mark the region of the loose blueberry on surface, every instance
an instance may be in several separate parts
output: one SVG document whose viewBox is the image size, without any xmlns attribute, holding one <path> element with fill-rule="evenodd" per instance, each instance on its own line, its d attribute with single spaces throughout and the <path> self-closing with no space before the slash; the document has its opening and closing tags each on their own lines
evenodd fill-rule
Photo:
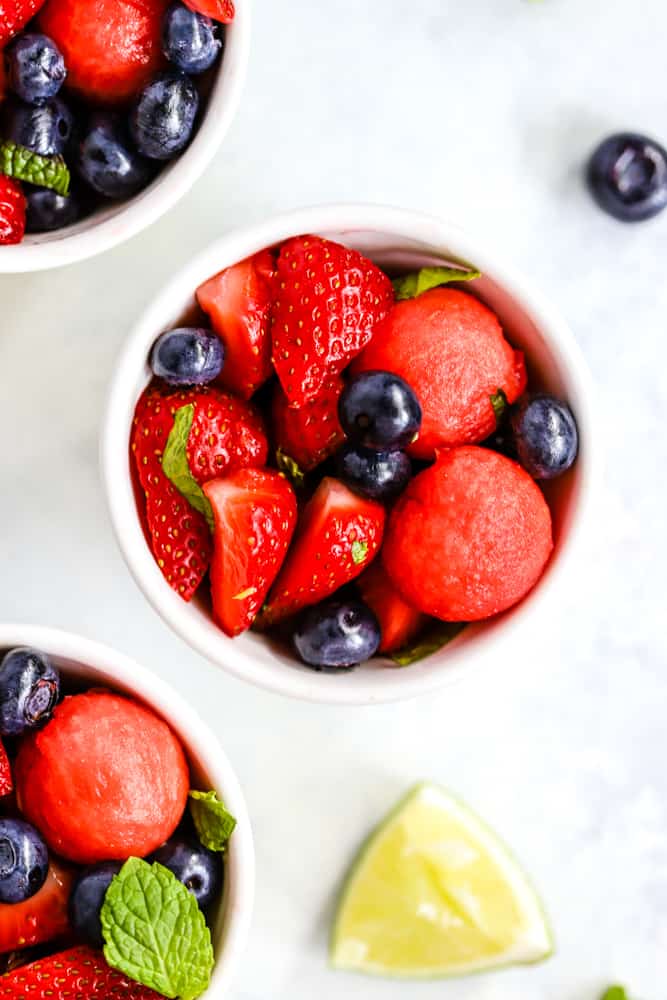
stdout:
<svg viewBox="0 0 667 1000">
<path fill-rule="evenodd" d="M 421 427 L 422 411 L 416 395 L 408 383 L 393 373 L 382 371 L 369 371 L 354 377 L 347 385 L 340 397 L 338 407 L 340 422 L 349 439 L 367 448 L 380 450 L 401 449 L 411 442 Z"/>
<path fill-rule="evenodd" d="M 41 104 L 56 96 L 66 78 L 66 69 L 64 59 L 56 44 L 44 34 L 29 32 L 16 37 L 6 49 L 5 56 L 9 86 L 21 99 L 30 104 Z"/>
<path fill-rule="evenodd" d="M 199 99 L 196 87 L 188 77 L 181 73 L 166 72 L 159 75 L 143 89 L 130 115 L 130 129 L 137 148 L 146 157 L 157 160 L 168 160 L 180 152 L 190 140 L 195 122 Z"/>
<path fill-rule="evenodd" d="M 352 667 L 374 655 L 381 641 L 380 626 L 374 613 L 363 603 L 356 601 L 343 602 L 331 600 L 308 609 L 301 619 L 293 634 L 293 644 L 298 655 L 304 663 L 318 670 L 338 670 Z"/>
<path fill-rule="evenodd" d="M 406 488 L 411 476 L 411 463 L 409 457 L 402 451 L 375 451 L 348 443 L 339 452 L 337 458 L 337 469 L 339 477 L 355 492 L 367 498 L 378 500 L 389 500 L 399 495 Z"/>
<path fill-rule="evenodd" d="M 59 674 L 46 655 L 34 649 L 21 647 L 8 651 L 0 664 L 0 735 L 7 736 L 19 735 L 27 729 L 34 729 L 47 722 L 58 700 L 60 687 Z"/>
<path fill-rule="evenodd" d="M 38 154 L 46 156 L 63 155 L 72 133 L 73 117 L 67 105 L 59 98 L 55 98 L 40 106 L 33 106 L 18 100 L 8 101 L 5 122 L 4 137 Z"/>
<path fill-rule="evenodd" d="M 209 850 L 193 837 L 174 836 L 150 856 L 149 861 L 159 863 L 170 870 L 176 877 L 195 897 L 202 910 L 218 896 L 222 886 L 223 875 L 221 859 L 219 855 Z"/>
<path fill-rule="evenodd" d="M 94 947 L 102 947 L 104 943 L 100 918 L 100 913 L 106 892 L 113 878 L 121 870 L 122 862 L 113 862 L 102 863 L 84 870 L 75 882 L 72 888 L 68 906 L 70 922 L 74 931 L 86 940 Z"/>
<path fill-rule="evenodd" d="M 2 817 L 0 821 L 0 903 L 19 903 L 35 895 L 45 882 L 48 872 L 48 850 L 39 833 L 29 824 L 21 820 Z"/>
<path fill-rule="evenodd" d="M 535 479 L 551 479 L 560 475 L 572 466 L 578 454 L 578 433 L 574 416 L 566 404 L 548 394 L 538 394 L 524 400 L 513 411 L 510 419 L 516 453 L 520 463 Z"/>
<path fill-rule="evenodd" d="M 92 116 L 79 145 L 76 166 L 81 177 L 96 191 L 106 197 L 116 199 L 127 198 L 137 193 L 149 183 L 153 175 L 153 168 L 134 148 L 121 120 L 114 113 L 98 112 Z"/>
<path fill-rule="evenodd" d="M 35 233 L 52 231 L 63 228 L 74 223 L 80 217 L 81 211 L 79 202 L 75 195 L 63 196 L 50 189 L 40 188 L 34 188 L 25 190 L 27 206 L 26 231 Z"/>
<path fill-rule="evenodd" d="M 153 346 L 150 362 L 154 375 L 172 385 L 202 385 L 210 382 L 218 376 L 222 370 L 224 361 L 224 350 L 222 342 L 212 331 L 201 328 L 177 328 L 161 335 Z"/>
<path fill-rule="evenodd" d="M 190 9 L 177 0 L 165 12 L 162 29 L 162 46 L 165 57 L 180 70 L 191 75 L 200 74 L 212 66 L 222 48 L 222 43 L 216 34 L 216 26 L 211 19 Z"/>
<path fill-rule="evenodd" d="M 590 191 L 600 207 L 619 220 L 627 222 L 643 221 L 654 216 L 664 209 L 667 204 L 667 152 L 661 145 L 649 138 L 636 133 L 621 133 L 609 137 L 600 144 L 593 153 L 588 163 L 587 178 Z"/>
</svg>

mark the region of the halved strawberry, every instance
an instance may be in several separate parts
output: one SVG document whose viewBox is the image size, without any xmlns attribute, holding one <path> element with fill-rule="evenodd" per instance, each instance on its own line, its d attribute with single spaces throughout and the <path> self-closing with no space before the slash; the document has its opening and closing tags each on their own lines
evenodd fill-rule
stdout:
<svg viewBox="0 0 667 1000">
<path fill-rule="evenodd" d="M 381 642 L 377 652 L 391 653 L 399 650 L 418 634 L 428 620 L 427 616 L 413 608 L 405 601 L 392 584 L 380 560 L 376 560 L 358 579 L 357 584 L 363 600 L 375 614 L 380 624 L 381 632 Z"/>
<path fill-rule="evenodd" d="M 261 616 L 261 625 L 271 625 L 293 614 L 303 607 L 314 604 L 329 596 L 346 583 L 358 576 L 377 554 L 382 540 L 385 518 L 384 508 L 375 501 L 363 499 L 352 492 L 341 482 L 333 478 L 325 477 L 304 509 L 298 524 L 295 538 L 283 567 L 271 591 L 269 601 Z"/>
<path fill-rule="evenodd" d="M 184 0 L 185 4 L 192 10 L 202 14 L 222 23 L 231 23 L 235 15 L 235 9 L 233 0 Z"/>
<path fill-rule="evenodd" d="M 200 485 L 240 468 L 264 466 L 268 455 L 268 444 L 261 415 L 252 405 L 229 394 L 211 387 L 206 387 L 169 396 L 172 406 L 178 408 L 180 397 L 186 402 L 194 401 L 195 410 L 187 445 L 187 461 L 193 477 Z"/>
<path fill-rule="evenodd" d="M 5 747 L 0 739 L 0 797 L 7 795 L 13 791 L 13 782 L 11 768 Z"/>
<path fill-rule="evenodd" d="M 9 40 L 20 31 L 35 14 L 43 4 L 45 0 L 0 0 L 0 51 Z"/>
<path fill-rule="evenodd" d="M 388 277 L 369 260 L 356 251 L 316 236 L 304 236 L 289 240 L 282 246 L 277 263 L 277 297 L 274 304 L 272 324 L 272 360 L 290 405 L 298 407 L 317 397 L 327 377 L 342 371 L 350 360 L 370 341 L 378 323 L 386 317 L 393 302 L 393 290 Z"/>
<path fill-rule="evenodd" d="M 276 383 L 272 403 L 273 431 L 276 445 L 304 470 L 311 470 L 336 451 L 345 437 L 338 416 L 338 400 L 344 387 L 343 379 L 338 375 L 334 375 L 323 384 L 317 397 L 298 409 L 292 408 L 280 385 Z"/>
<path fill-rule="evenodd" d="M 20 183 L 15 180 L 0 173 L 0 245 L 18 244 L 22 242 L 25 233 L 26 223 L 26 199 Z M 0 60 L 3 55 L 0 51 Z"/>
<path fill-rule="evenodd" d="M 225 478 L 211 481 L 204 485 L 204 491 L 211 504 L 215 523 L 213 556 L 210 575 L 214 616 L 226 634 L 233 637 L 249 628 L 261 607 L 269 588 L 277 575 L 284 558 L 296 524 L 297 505 L 292 487 L 281 474 L 271 470 L 243 469 Z"/>
<path fill-rule="evenodd" d="M 270 319 L 275 273 L 274 260 L 269 250 L 264 250 L 256 255 L 226 269 L 199 286 L 196 296 L 200 306 L 209 316 L 213 328 L 223 341 L 225 349 L 225 364 L 219 379 L 220 384 L 247 400 L 272 374 L 271 358 Z"/>
<path fill-rule="evenodd" d="M 160 1000 L 160 994 L 134 981 L 108 965 L 102 953 L 87 946 L 77 946 L 23 966 L 0 977 L 0 998 L 15 1000 L 104 1000 L 121 996 L 125 1000 Z"/>
<path fill-rule="evenodd" d="M 52 860 L 46 880 L 40 890 L 33 896 L 24 902 L 11 904 L 0 903 L 0 953 L 28 947 L 49 941 L 65 934 L 69 928 L 67 907 L 73 876 L 69 869 Z"/>
</svg>

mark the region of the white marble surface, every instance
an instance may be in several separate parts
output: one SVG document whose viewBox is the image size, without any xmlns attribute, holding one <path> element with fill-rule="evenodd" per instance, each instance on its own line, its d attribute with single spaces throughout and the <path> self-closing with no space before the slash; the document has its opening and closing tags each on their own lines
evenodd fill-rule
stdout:
<svg viewBox="0 0 667 1000">
<path fill-rule="evenodd" d="M 226 144 L 205 178 L 176 211 L 127 246 L 65 272 L 0 279 L 0 361 L 3 419 L 0 513 L 0 617 L 63 626 L 103 639 L 143 660 L 177 685 L 219 731 L 245 787 L 256 833 L 258 862 L 256 917 L 245 966 L 230 1000 L 394 1000 L 400 996 L 436 1000 L 594 1000 L 610 980 L 626 981 L 640 1000 L 663 1000 L 667 953 L 667 691 L 664 602 L 667 369 L 665 363 L 667 218 L 627 229 L 597 212 L 580 184 L 580 164 L 597 139 L 617 126 L 644 129 L 666 140 L 664 54 L 667 9 L 661 0 L 644 0 L 633 9 L 618 0 L 413 0 L 293 0 L 289 5 L 256 0 L 255 39 L 246 99 Z M 340 710 L 288 703 L 224 677 L 174 638 L 146 605 L 125 570 L 110 531 L 97 474 L 97 436 L 109 374 L 128 325 L 173 270 L 205 243 L 232 227 L 285 207 L 340 199 L 385 201 L 441 214 L 489 236 L 557 302 L 573 325 L 599 384 L 600 448 L 607 451 L 607 476 L 595 534 L 579 574 L 553 609 L 553 629 L 526 634 L 512 662 L 436 697 L 387 708 Z M 555 926 L 559 953 L 544 966 L 445 984 L 401 985 L 331 973 L 326 966 L 326 935 L 337 881 L 367 829 L 410 783 L 430 777 L 456 790 L 505 836 L 535 878 Z"/>
</svg>

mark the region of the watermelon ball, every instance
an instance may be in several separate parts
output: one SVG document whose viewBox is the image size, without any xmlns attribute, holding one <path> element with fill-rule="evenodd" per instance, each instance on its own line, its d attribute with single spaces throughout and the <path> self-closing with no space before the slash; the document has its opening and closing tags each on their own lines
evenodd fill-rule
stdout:
<svg viewBox="0 0 667 1000">
<path fill-rule="evenodd" d="M 439 454 L 435 464 L 416 476 L 398 501 L 389 518 L 382 554 L 384 566 L 393 584 L 412 607 L 443 620 L 452 622 L 481 620 L 510 608 L 525 596 L 540 578 L 553 547 L 550 511 L 538 486 L 523 468 L 509 458 L 481 447 L 465 446 Z"/>
<path fill-rule="evenodd" d="M 469 293 L 450 288 L 436 288 L 409 300 L 398 302 L 378 328 L 371 342 L 351 365 L 353 374 L 379 369 L 394 372 L 412 387 L 421 405 L 423 417 L 419 436 L 409 449 L 411 456 L 432 460 L 437 447 L 477 443 L 489 436 L 497 427 L 492 399 L 501 389 L 511 404 L 525 389 L 526 375 L 523 355 L 513 349 L 504 336 L 499 321 L 492 311 Z"/>
<path fill-rule="evenodd" d="M 188 765 L 180 743 L 167 724 L 149 709 L 128 698 L 110 692 L 92 691 L 65 698 L 56 708 L 49 724 L 23 741 L 16 760 L 15 777 L 18 800 L 24 816 L 39 830 L 51 849 L 66 859 L 81 864 L 93 864 L 105 860 L 124 860 L 130 856 L 144 857 L 172 836 L 185 810 L 189 785 Z"/>
</svg>

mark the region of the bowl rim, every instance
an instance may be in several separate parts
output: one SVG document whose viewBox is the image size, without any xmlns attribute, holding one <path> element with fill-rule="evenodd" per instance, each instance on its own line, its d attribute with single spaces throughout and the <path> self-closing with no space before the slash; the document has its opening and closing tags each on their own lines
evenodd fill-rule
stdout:
<svg viewBox="0 0 667 1000">
<path fill-rule="evenodd" d="M 234 836 L 234 850 L 229 852 L 227 863 L 230 874 L 225 902 L 225 927 L 213 938 L 224 935 L 224 943 L 220 944 L 210 984 L 203 997 L 223 997 L 235 974 L 248 938 L 254 902 L 255 884 L 255 857 L 252 831 L 244 796 L 235 773 L 217 737 L 179 692 L 153 671 L 109 646 L 74 633 L 44 625 L 0 623 L 0 649 L 28 646 L 43 650 L 47 655 L 80 662 L 85 667 L 116 679 L 119 685 L 130 690 L 175 728 L 178 718 L 178 730 L 187 733 L 187 739 L 182 737 L 187 753 L 198 757 L 211 778 L 213 784 L 237 820 Z"/>
<path fill-rule="evenodd" d="M 459 227 L 430 215 L 389 206 L 351 203 L 316 206 L 282 213 L 247 227 L 232 230 L 201 251 L 165 283 L 134 325 L 121 350 L 111 382 L 100 438 L 101 475 L 113 529 L 125 560 L 140 590 L 171 629 L 205 658 L 235 676 L 272 692 L 307 701 L 344 705 L 360 705 L 398 701 L 434 691 L 470 672 L 474 664 L 498 658 L 487 656 L 490 641 L 499 652 L 522 625 L 527 613 L 541 610 L 578 555 L 591 515 L 599 478 L 598 455 L 595 446 L 593 388 L 588 366 L 569 326 L 554 307 L 513 268 L 505 263 L 506 255 L 489 248 L 489 239 L 470 236 Z M 545 577 L 497 628 L 490 628 L 477 635 L 473 654 L 454 643 L 447 650 L 447 668 L 424 673 L 405 670 L 391 671 L 391 682 L 370 684 L 354 673 L 358 685 L 337 685 L 331 675 L 307 671 L 287 671 L 277 658 L 270 668 L 247 653 L 230 648 L 231 641 L 221 631 L 213 636 L 188 615 L 188 606 L 166 585 L 147 546 L 137 512 L 133 489 L 126 470 L 129 454 L 127 413 L 135 408 L 136 394 L 128 407 L 130 390 L 145 367 L 150 343 L 164 327 L 167 303 L 180 297 L 182 302 L 206 277 L 264 247 L 271 246 L 299 233 L 338 233 L 341 240 L 359 230 L 377 232 L 405 240 L 447 249 L 448 254 L 472 262 L 522 306 L 561 361 L 574 390 L 581 441 L 585 442 L 578 459 L 578 492 L 572 520 Z"/>
<path fill-rule="evenodd" d="M 233 24 L 227 26 L 223 63 L 218 67 L 207 105 L 194 138 L 182 155 L 169 163 L 160 175 L 143 191 L 131 198 L 109 217 L 79 232 L 46 233 L 43 242 L 28 242 L 0 247 L 0 274 L 14 274 L 50 270 L 92 258 L 109 250 L 132 238 L 170 211 L 190 190 L 213 159 L 224 139 L 238 110 L 246 77 L 250 51 L 252 20 L 252 0 L 237 0 Z"/>
</svg>

